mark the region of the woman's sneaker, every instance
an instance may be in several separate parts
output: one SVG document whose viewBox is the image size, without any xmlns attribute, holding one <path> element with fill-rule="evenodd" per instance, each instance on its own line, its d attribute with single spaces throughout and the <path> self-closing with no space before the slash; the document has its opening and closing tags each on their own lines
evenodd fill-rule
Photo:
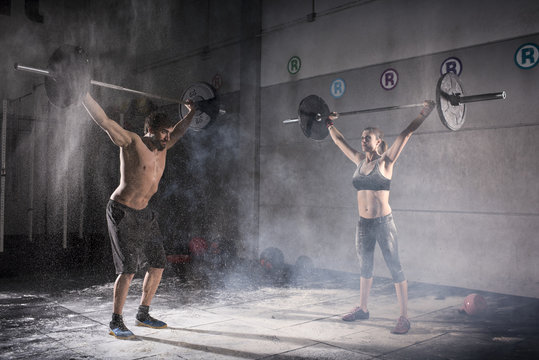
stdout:
<svg viewBox="0 0 539 360">
<path fill-rule="evenodd" d="M 400 316 L 397 323 L 395 327 L 391 332 L 391 333 L 396 334 L 403 334 L 407 333 L 410 329 L 410 323 L 408 319 L 403 316 Z"/>
<path fill-rule="evenodd" d="M 364 312 L 360 307 L 356 307 L 349 313 L 342 317 L 343 322 L 344 321 L 348 321 L 363 320 L 369 319 L 369 312 Z"/>
</svg>

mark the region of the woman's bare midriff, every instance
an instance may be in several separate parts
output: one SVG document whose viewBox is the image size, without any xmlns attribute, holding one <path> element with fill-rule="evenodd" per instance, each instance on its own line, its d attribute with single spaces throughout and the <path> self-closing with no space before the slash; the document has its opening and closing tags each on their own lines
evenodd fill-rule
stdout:
<svg viewBox="0 0 539 360">
<path fill-rule="evenodd" d="M 389 191 L 385 190 L 374 191 L 372 190 L 361 190 L 357 192 L 358 208 L 359 216 L 365 218 L 376 218 L 385 216 L 390 214 L 392 210 L 389 204 Z"/>
</svg>

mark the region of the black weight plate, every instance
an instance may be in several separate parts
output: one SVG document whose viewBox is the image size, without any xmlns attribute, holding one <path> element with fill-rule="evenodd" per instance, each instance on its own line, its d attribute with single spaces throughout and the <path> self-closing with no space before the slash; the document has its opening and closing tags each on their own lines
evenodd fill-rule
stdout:
<svg viewBox="0 0 539 360">
<path fill-rule="evenodd" d="M 91 83 L 90 68 L 89 60 L 87 54 L 81 47 L 70 45 L 63 45 L 56 49 L 49 59 L 48 70 L 53 77 L 45 77 L 45 87 L 49 101 L 56 106 L 63 108 L 73 104 L 79 103 L 84 95 L 89 91 Z"/>
<path fill-rule="evenodd" d="M 195 114 L 189 128 L 199 131 L 210 125 L 219 115 L 219 101 L 216 95 L 214 88 L 210 85 L 204 82 L 197 82 L 188 87 L 183 93 L 181 99 L 182 101 L 191 100 L 195 102 L 196 110 Z M 187 115 L 188 111 L 186 107 L 182 105 L 180 111 L 182 118 Z"/>
<path fill-rule="evenodd" d="M 327 128 L 326 121 L 330 113 L 329 108 L 323 99 L 316 95 L 310 95 L 301 100 L 298 110 L 298 116 L 300 120 L 300 126 L 305 136 L 314 140 L 321 140 L 327 137 L 329 133 Z"/>
<path fill-rule="evenodd" d="M 448 72 L 439 79 L 436 90 L 436 101 L 438 105 L 437 107 L 439 116 L 443 124 L 449 129 L 453 131 L 459 130 L 465 122 L 466 108 L 465 104 L 461 104 L 453 105 L 450 100 L 450 96 L 456 95 L 463 96 L 465 95 L 460 78 L 455 74 L 451 72 Z"/>
</svg>

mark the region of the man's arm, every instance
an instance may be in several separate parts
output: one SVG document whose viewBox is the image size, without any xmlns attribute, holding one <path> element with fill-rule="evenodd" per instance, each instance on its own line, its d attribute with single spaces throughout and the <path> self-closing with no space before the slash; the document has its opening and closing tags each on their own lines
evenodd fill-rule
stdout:
<svg viewBox="0 0 539 360">
<path fill-rule="evenodd" d="M 109 118 L 99 104 L 87 93 L 83 99 L 83 105 L 95 123 L 101 127 L 109 136 L 116 146 L 124 147 L 130 144 L 133 140 L 132 133 L 123 128 L 115 121 Z"/>
<path fill-rule="evenodd" d="M 176 123 L 174 129 L 170 135 L 170 140 L 167 145 L 167 149 L 171 148 L 185 133 L 189 127 L 193 118 L 195 114 L 195 109 L 194 104 L 191 100 L 187 100 L 185 104 L 189 112 L 185 117 Z"/>
</svg>

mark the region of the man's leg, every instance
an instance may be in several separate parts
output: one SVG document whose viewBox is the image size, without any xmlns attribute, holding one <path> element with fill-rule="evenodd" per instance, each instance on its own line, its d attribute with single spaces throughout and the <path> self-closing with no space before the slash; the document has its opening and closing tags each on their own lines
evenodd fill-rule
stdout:
<svg viewBox="0 0 539 360">
<path fill-rule="evenodd" d="M 113 313 L 121 315 L 123 311 L 123 309 L 126 299 L 131 282 L 135 274 L 120 274 L 117 278 L 114 285 L 113 304 Z"/>
<path fill-rule="evenodd" d="M 150 306 L 151 302 L 159 284 L 164 270 L 163 268 L 152 268 L 150 267 L 146 273 L 143 284 L 141 303 L 141 305 Z"/>
<path fill-rule="evenodd" d="M 131 282 L 135 274 L 120 274 L 117 278 L 114 285 L 113 302 L 113 309 L 112 320 L 109 325 L 110 329 L 109 333 L 119 339 L 131 339 L 135 338 L 134 334 L 125 326 L 122 315 L 123 309 L 126 299 Z"/>
<path fill-rule="evenodd" d="M 110 329 L 109 333 L 119 339 L 131 339 L 135 337 L 133 333 L 125 326 L 122 315 L 123 309 L 131 282 L 134 276 L 136 269 L 136 259 L 130 255 L 134 253 L 131 241 L 125 241 L 130 237 L 128 231 L 132 226 L 130 225 L 131 217 L 129 208 L 110 199 L 107 205 L 106 214 L 108 230 L 111 242 L 112 252 L 116 273 L 119 274 L 114 284 L 112 321 L 109 324 Z"/>
<path fill-rule="evenodd" d="M 165 328 L 168 326 L 165 322 L 152 318 L 149 314 L 149 307 L 154 296 L 161 279 L 164 268 L 154 268 L 150 267 L 147 272 L 144 279 L 141 301 L 138 312 L 136 316 L 136 325 L 154 328 Z"/>
<path fill-rule="evenodd" d="M 163 242 L 163 237 L 160 231 L 157 220 L 157 214 L 151 210 L 145 213 L 147 223 L 146 232 L 146 242 L 144 251 L 147 258 L 147 263 L 148 269 L 145 275 L 142 292 L 141 301 L 136 318 L 135 324 L 138 326 L 144 326 L 152 328 L 166 328 L 167 324 L 165 322 L 155 319 L 149 315 L 149 307 L 162 277 L 163 272 L 167 262 Z"/>
</svg>

